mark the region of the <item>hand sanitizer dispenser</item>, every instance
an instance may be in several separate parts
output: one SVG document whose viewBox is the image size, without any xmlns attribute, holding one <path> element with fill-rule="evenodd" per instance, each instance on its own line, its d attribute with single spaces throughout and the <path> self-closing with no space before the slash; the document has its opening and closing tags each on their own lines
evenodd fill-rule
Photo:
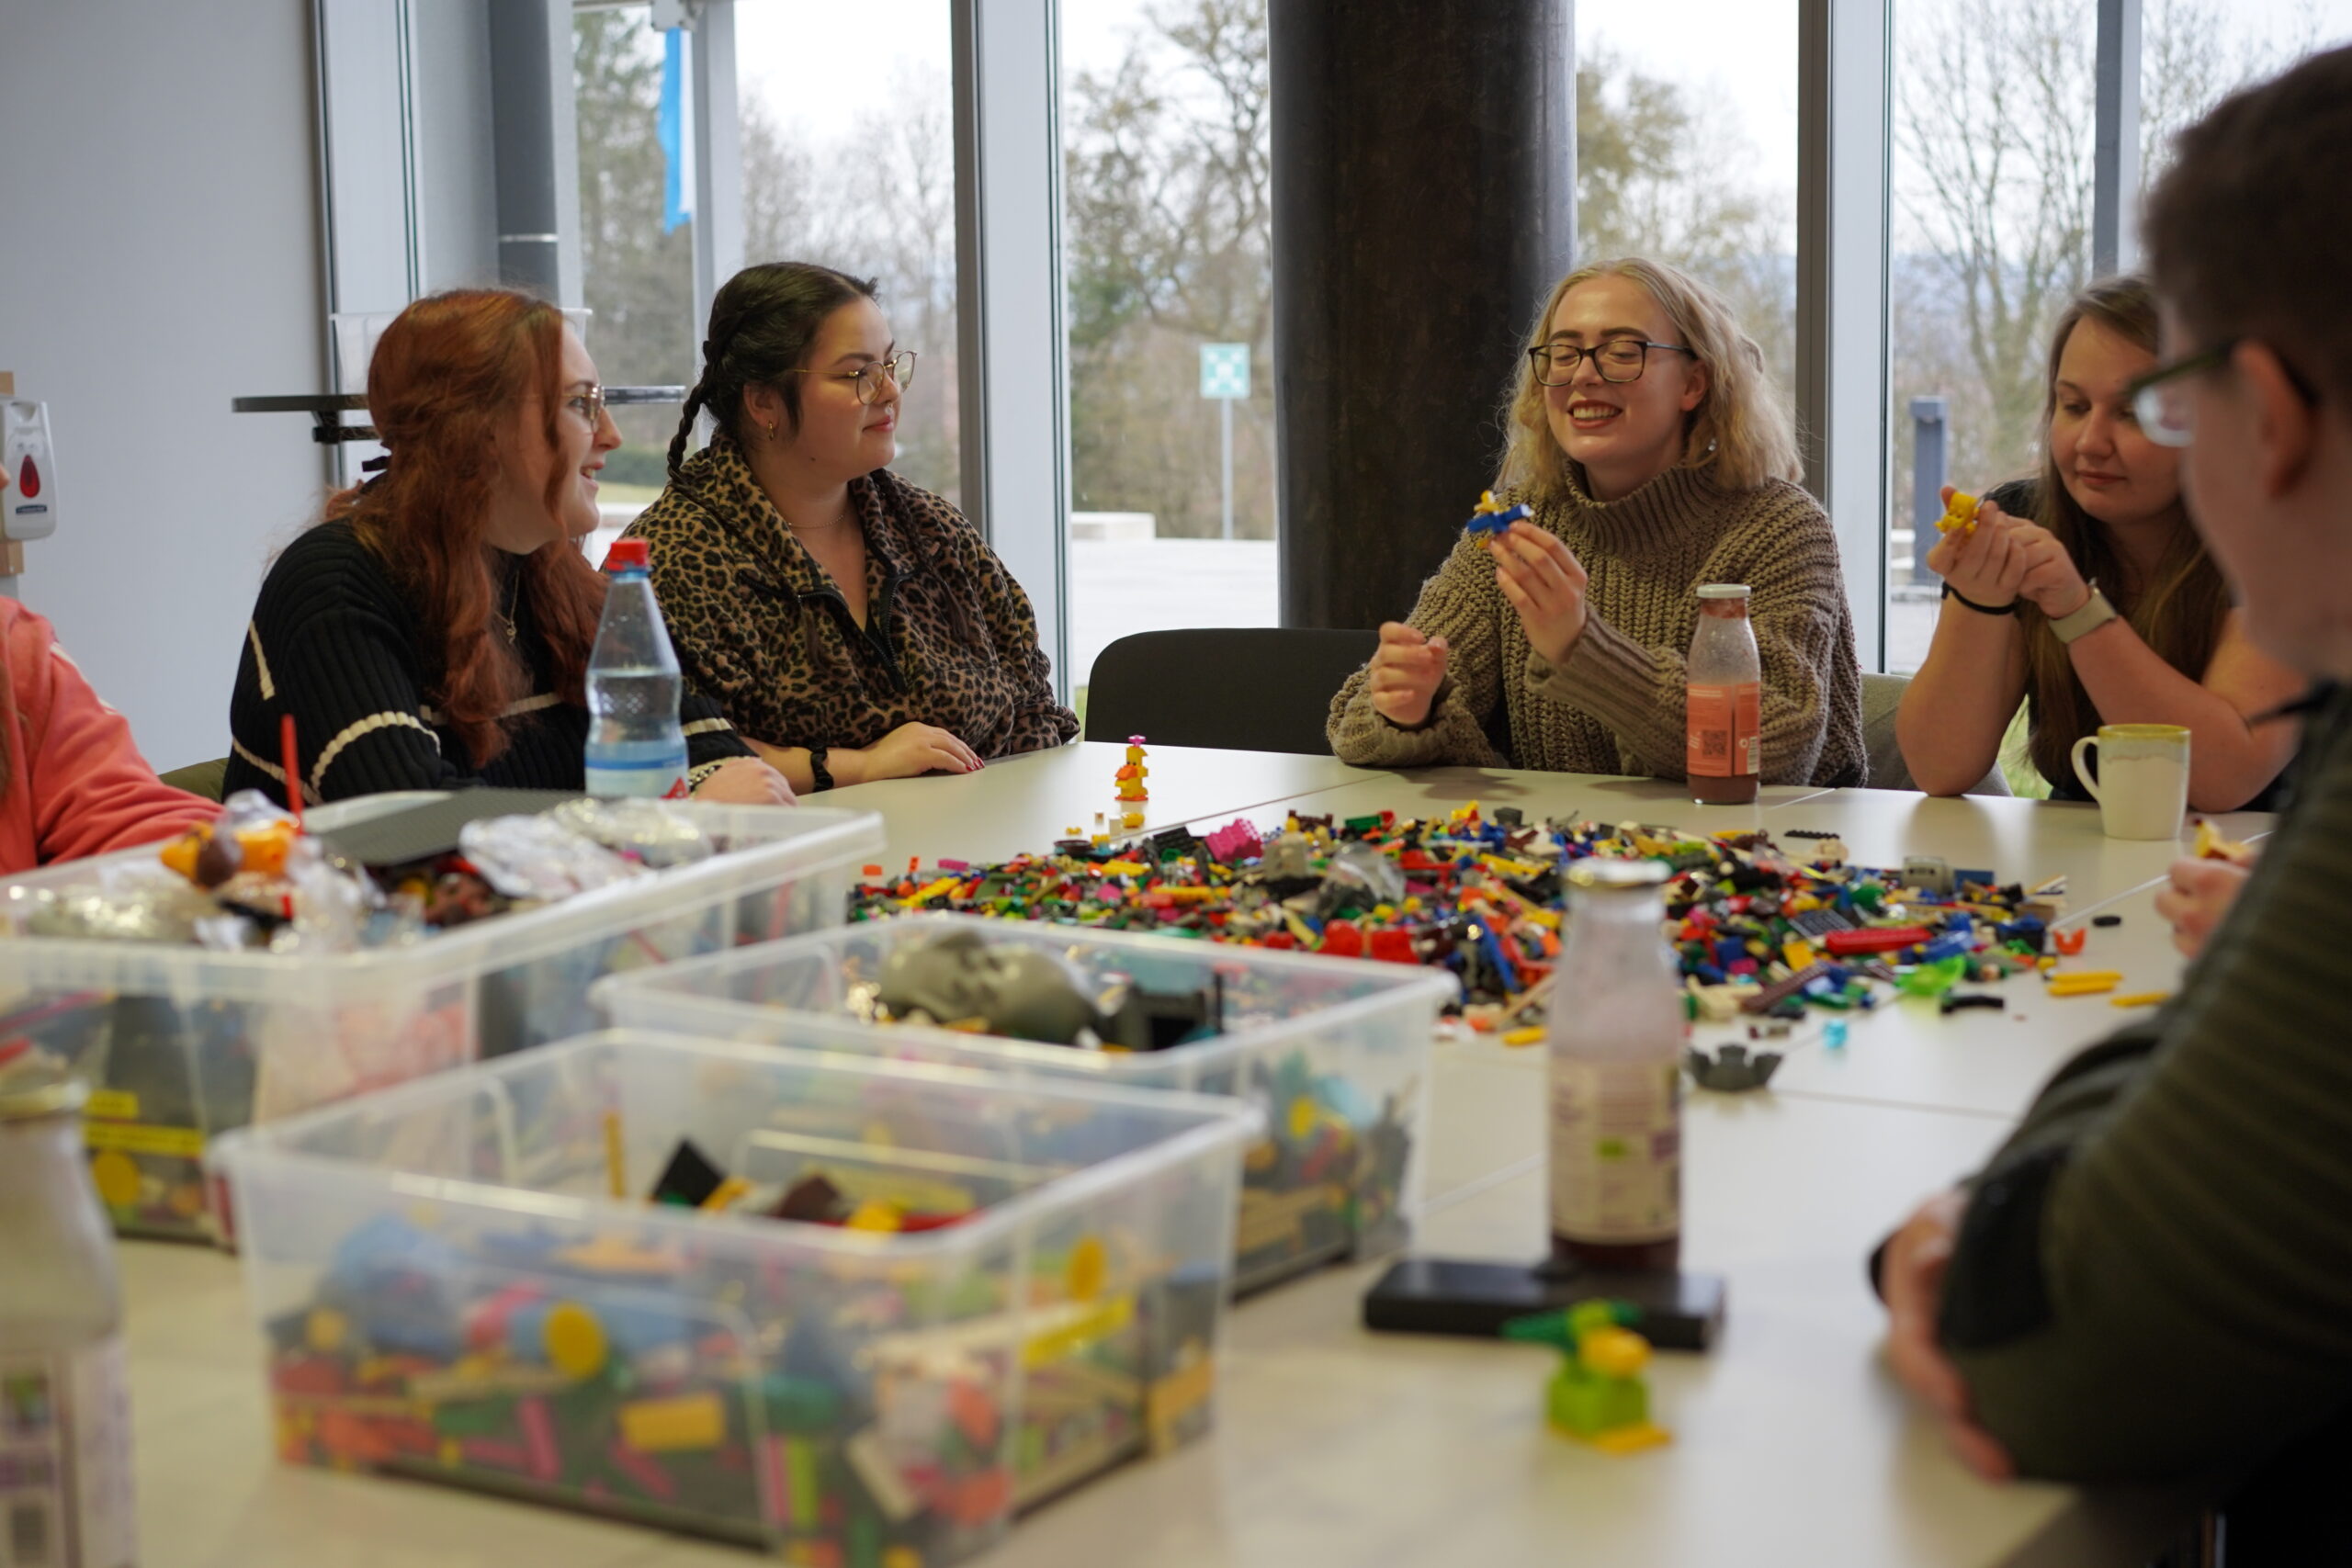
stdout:
<svg viewBox="0 0 2352 1568">
<path fill-rule="evenodd" d="M 47 406 L 42 402 L 10 398 L 0 405 L 0 462 L 4 462 L 10 487 L 0 494 L 0 536 L 16 543 L 51 536 L 56 529 L 57 489 Z"/>
</svg>

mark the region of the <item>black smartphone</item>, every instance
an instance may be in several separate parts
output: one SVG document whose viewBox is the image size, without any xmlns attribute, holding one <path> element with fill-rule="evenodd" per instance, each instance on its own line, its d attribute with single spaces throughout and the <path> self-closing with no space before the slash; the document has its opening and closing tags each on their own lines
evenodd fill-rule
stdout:
<svg viewBox="0 0 2352 1568">
<path fill-rule="evenodd" d="M 1641 1310 L 1637 1331 L 1659 1349 L 1705 1350 L 1720 1331 L 1724 1310 L 1724 1283 L 1721 1276 L 1686 1272 L 1624 1272 L 1592 1269 L 1555 1272 L 1550 1265 L 1528 1266 L 1418 1257 L 1400 1260 L 1390 1268 L 1363 1297 L 1363 1321 L 1366 1329 L 1496 1338 L 1510 1319 L 1570 1307 L 1596 1297 L 1627 1301 Z"/>
</svg>

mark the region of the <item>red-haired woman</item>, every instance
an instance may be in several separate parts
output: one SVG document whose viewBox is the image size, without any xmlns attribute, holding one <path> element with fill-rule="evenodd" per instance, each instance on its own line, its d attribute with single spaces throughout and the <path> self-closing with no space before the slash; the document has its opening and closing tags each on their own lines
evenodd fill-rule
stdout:
<svg viewBox="0 0 2352 1568">
<path fill-rule="evenodd" d="M 595 474 L 620 437 L 604 411 L 594 366 L 555 307 L 503 290 L 449 292 L 413 303 L 383 333 L 368 372 L 368 412 L 390 457 L 382 475 L 331 501 L 325 519 L 282 553 L 261 587 L 232 702 L 232 750 L 225 785 L 286 798 L 278 740 L 282 715 L 295 716 L 303 798 L 313 802 L 388 791 L 492 785 L 580 789 L 589 720 L 583 684 L 605 589 L 577 544 L 598 525 Z M 789 787 L 741 741 L 713 705 L 689 692 L 682 706 L 696 795 L 742 803 L 790 802 Z"/>
</svg>

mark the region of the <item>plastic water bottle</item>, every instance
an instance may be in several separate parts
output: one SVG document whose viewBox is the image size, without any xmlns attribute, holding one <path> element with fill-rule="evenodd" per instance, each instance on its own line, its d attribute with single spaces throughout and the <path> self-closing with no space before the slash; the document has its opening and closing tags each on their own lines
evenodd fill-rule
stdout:
<svg viewBox="0 0 2352 1568">
<path fill-rule="evenodd" d="M 1686 1029 L 1674 959 L 1662 935 L 1664 867 L 1654 862 L 1594 859 L 1578 860 L 1567 873 L 1572 919 L 1555 976 L 1547 1041 L 1550 1219 L 1555 1260 L 1604 1269 L 1670 1270 L 1678 1267 L 1680 1224 L 1680 1072 Z"/>
<path fill-rule="evenodd" d="M 130 1404 L 120 1294 L 113 1242 L 83 1147 L 82 1109 L 87 1089 L 58 1059 L 17 1045 L 0 1045 L 0 1562 L 51 1568 L 130 1568 L 137 1556 Z"/>
<path fill-rule="evenodd" d="M 585 749 L 585 789 L 590 795 L 682 798 L 687 795 L 687 749 L 680 719 L 681 675 L 649 578 L 649 547 L 644 540 L 622 539 L 612 546 L 604 567 L 610 580 L 597 635 L 586 673 L 586 696 L 593 719 Z"/>
</svg>

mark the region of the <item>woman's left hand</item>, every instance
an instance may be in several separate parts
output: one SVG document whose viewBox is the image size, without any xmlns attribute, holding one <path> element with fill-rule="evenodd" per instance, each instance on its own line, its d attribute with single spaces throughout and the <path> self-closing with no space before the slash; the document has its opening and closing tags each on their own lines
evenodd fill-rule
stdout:
<svg viewBox="0 0 2352 1568">
<path fill-rule="evenodd" d="M 2053 534 L 2035 524 L 2012 521 L 2009 525 L 2013 550 L 2021 554 L 2027 567 L 2017 590 L 2019 597 L 2034 604 L 2050 619 L 2061 618 L 2081 608 L 2088 600 L 2090 591 L 2073 558 Z"/>
<path fill-rule="evenodd" d="M 1555 666 L 1563 663 L 1586 626 L 1588 573 L 1564 541 L 1523 520 L 1511 525 L 1506 534 L 1488 540 L 1487 548 L 1498 563 L 1498 585 L 1520 615 L 1533 649 Z"/>
<path fill-rule="evenodd" d="M 790 806 L 797 803 L 790 784 L 771 765 L 755 758 L 738 757 L 724 761 L 692 792 L 695 799 L 714 803 L 761 806 Z"/>
</svg>

